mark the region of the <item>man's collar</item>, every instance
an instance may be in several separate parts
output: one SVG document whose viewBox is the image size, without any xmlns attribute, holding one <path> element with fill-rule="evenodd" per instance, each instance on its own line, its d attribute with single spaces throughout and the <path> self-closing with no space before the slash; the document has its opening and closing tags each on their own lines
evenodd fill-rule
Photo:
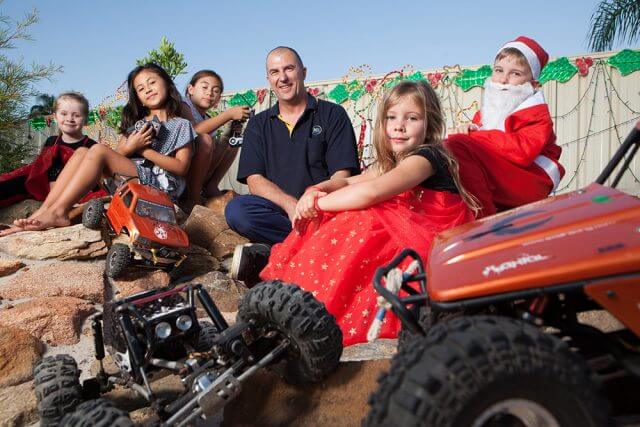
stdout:
<svg viewBox="0 0 640 427">
<path fill-rule="evenodd" d="M 305 112 L 309 110 L 315 110 L 317 109 L 318 103 L 317 99 L 313 96 L 307 93 L 306 92 L 307 98 L 307 104 L 305 108 Z M 279 106 L 279 102 L 276 103 L 276 104 L 269 109 L 269 113 L 270 117 L 277 117 L 280 113 Z"/>
</svg>

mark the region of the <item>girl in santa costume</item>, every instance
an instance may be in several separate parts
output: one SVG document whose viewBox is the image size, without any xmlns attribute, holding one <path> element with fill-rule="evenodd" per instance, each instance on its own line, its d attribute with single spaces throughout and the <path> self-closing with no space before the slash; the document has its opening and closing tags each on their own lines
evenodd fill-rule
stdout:
<svg viewBox="0 0 640 427">
<path fill-rule="evenodd" d="M 389 261 L 404 248 L 411 247 L 426 259 L 431 241 L 442 230 L 462 224 L 473 219 L 474 201 L 459 184 L 456 162 L 442 145 L 445 124 L 439 101 L 431 86 L 424 82 L 402 82 L 393 88 L 380 103 L 374 131 L 373 143 L 377 160 L 364 174 L 352 177 L 327 180 L 308 188 L 297 204 L 293 231 L 284 242 L 273 247 L 268 264 L 261 273 L 262 280 L 277 279 L 297 284 L 324 303 L 343 331 L 343 342 L 345 346 L 366 341 L 367 331 L 376 314 L 376 293 L 372 285 L 372 278 L 377 267 Z M 381 338 L 396 338 L 400 325 L 396 318 L 388 317 L 382 327 Z"/>
<path fill-rule="evenodd" d="M 474 117 L 472 124 L 459 127 L 449 136 L 445 144 L 459 162 L 461 180 L 466 189 L 478 200 L 481 206 L 480 217 L 494 214 L 498 211 L 526 204 L 546 197 L 555 190 L 564 174 L 564 168 L 559 163 L 561 148 L 557 145 L 550 113 L 537 79 L 548 60 L 548 54 L 537 42 L 527 37 L 522 36 L 502 46 L 495 59 L 492 74 L 485 84 L 481 108 Z"/>
<path fill-rule="evenodd" d="M 163 68 L 153 63 L 137 67 L 130 72 L 127 80 L 129 99 L 123 110 L 120 130 L 122 136 L 115 151 L 105 144 L 96 144 L 83 153 L 76 152 L 67 163 L 53 188 L 38 211 L 28 218 L 16 220 L 12 228 L 0 232 L 0 236 L 26 230 L 42 230 L 54 227 L 63 227 L 70 225 L 69 211 L 78 200 L 104 177 L 110 177 L 116 174 L 137 178 L 142 184 L 154 186 L 168 193 L 172 198 L 177 199 L 186 186 L 184 177 L 189 169 L 192 153 L 192 142 L 197 134 L 188 120 L 179 117 L 181 102 L 180 96 L 171 78 Z"/>
<path fill-rule="evenodd" d="M 83 127 L 86 123 L 89 111 L 89 104 L 87 100 L 80 92 L 67 92 L 59 95 L 54 102 L 54 117 L 58 126 L 58 135 L 49 137 L 46 141 L 40 153 L 33 162 L 13 171 L 0 175 L 0 207 L 6 207 L 25 199 L 44 200 L 55 183 L 62 169 L 74 152 L 85 153 L 87 149 L 96 144 L 94 140 L 83 134 Z M 90 193 L 84 199 L 106 195 L 104 191 L 98 190 Z"/>
</svg>

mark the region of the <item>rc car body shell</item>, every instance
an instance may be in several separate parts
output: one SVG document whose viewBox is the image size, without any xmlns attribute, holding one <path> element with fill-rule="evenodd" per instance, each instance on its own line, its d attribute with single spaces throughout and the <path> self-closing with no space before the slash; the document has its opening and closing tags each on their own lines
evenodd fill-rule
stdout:
<svg viewBox="0 0 640 427">
<path fill-rule="evenodd" d="M 607 279 L 636 273 L 636 278 L 628 279 L 637 283 L 640 271 L 640 200 L 626 193 L 596 184 L 592 184 L 584 189 L 554 197 L 450 230 L 439 235 L 433 243 L 427 269 L 427 286 L 429 299 L 436 304 L 485 297 L 587 281 L 585 291 L 602 305 L 613 304 L 610 298 L 603 296 L 602 289 L 611 289 L 601 284 L 611 282 Z M 613 313 L 631 310 L 637 313 L 636 305 L 640 300 L 640 293 L 622 289 L 617 285 L 618 295 L 633 299 L 610 309 Z"/>
<path fill-rule="evenodd" d="M 173 204 L 167 194 L 154 188 L 137 183 L 129 182 L 118 189 L 114 195 L 106 214 L 111 227 L 115 233 L 119 234 L 126 228 L 133 246 L 141 237 L 160 246 L 176 248 L 187 248 L 189 244 L 188 236 L 178 225 L 138 215 L 135 209 L 138 201 L 142 200 L 167 207 L 173 211 Z M 127 194 L 132 194 L 128 207 L 124 199 Z"/>
</svg>

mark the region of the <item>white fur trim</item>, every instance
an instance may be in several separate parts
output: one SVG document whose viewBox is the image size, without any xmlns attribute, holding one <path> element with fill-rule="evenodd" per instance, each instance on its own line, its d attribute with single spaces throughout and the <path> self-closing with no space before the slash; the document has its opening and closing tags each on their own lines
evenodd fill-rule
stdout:
<svg viewBox="0 0 640 427">
<path fill-rule="evenodd" d="M 544 170 L 550 178 L 554 184 L 552 192 L 556 190 L 561 180 L 560 171 L 557 164 L 549 158 L 543 155 L 540 155 L 535 158 L 534 163 L 536 164 Z"/>
<path fill-rule="evenodd" d="M 537 80 L 540 74 L 541 70 L 541 64 L 539 59 L 535 52 L 528 46 L 525 43 L 517 41 L 513 41 L 504 45 L 500 50 L 507 48 L 514 48 L 520 51 L 526 58 L 530 66 L 532 72 L 533 78 Z"/>
<path fill-rule="evenodd" d="M 537 105 L 546 104 L 546 100 L 545 100 L 543 91 L 541 89 L 537 89 L 533 94 L 519 105 L 510 115 L 516 112 L 527 108 L 532 107 Z"/>
</svg>

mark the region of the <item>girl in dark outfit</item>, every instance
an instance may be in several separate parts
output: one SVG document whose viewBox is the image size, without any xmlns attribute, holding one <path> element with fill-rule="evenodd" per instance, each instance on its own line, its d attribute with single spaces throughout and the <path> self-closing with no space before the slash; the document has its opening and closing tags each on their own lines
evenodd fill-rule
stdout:
<svg viewBox="0 0 640 427">
<path fill-rule="evenodd" d="M 0 207 L 9 206 L 25 199 L 44 200 L 53 186 L 65 164 L 77 148 L 89 148 L 97 143 L 83 133 L 83 127 L 86 123 L 89 111 L 89 103 L 83 95 L 77 92 L 67 92 L 59 95 L 54 102 L 54 116 L 58 126 L 59 134 L 48 138 L 45 143 L 40 153 L 33 162 L 11 172 L 0 175 Z M 107 194 L 101 191 L 89 193 L 82 201 Z"/>
<path fill-rule="evenodd" d="M 268 264 L 260 275 L 263 280 L 277 279 L 297 284 L 323 302 L 342 328 L 344 346 L 366 341 L 367 332 L 377 312 L 376 293 L 372 285 L 372 278 L 377 267 L 388 262 L 406 247 L 412 247 L 426 260 L 432 239 L 440 232 L 473 219 L 474 201 L 459 184 L 456 162 L 442 145 L 445 123 L 437 96 L 427 82 L 403 82 L 394 87 L 380 104 L 374 132 L 375 163 L 363 174 L 343 179 L 331 179 L 308 188 L 298 202 L 293 231 L 284 242 L 273 247 Z M 400 328 L 398 318 L 389 315 L 382 326 L 381 338 L 395 338 Z"/>
</svg>

